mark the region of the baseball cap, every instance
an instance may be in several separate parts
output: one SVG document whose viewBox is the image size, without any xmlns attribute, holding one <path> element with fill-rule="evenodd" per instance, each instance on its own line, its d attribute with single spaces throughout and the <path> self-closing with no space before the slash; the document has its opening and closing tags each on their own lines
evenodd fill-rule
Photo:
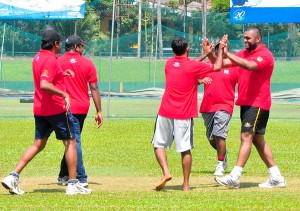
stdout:
<svg viewBox="0 0 300 211">
<path fill-rule="evenodd" d="M 88 42 L 82 40 L 82 38 L 76 35 L 70 35 L 66 40 L 66 45 L 77 45 L 79 44 L 84 45 L 88 45 Z"/>
<path fill-rule="evenodd" d="M 63 36 L 59 35 L 60 34 L 56 31 L 51 29 L 52 30 L 46 30 L 43 35 L 42 37 L 42 41 L 44 41 L 48 43 L 52 43 L 56 41 L 61 41 L 65 39 Z"/>
</svg>

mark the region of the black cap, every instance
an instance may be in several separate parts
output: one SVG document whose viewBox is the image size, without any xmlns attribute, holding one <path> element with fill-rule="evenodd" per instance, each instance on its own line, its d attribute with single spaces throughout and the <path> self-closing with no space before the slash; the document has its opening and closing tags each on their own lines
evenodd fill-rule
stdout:
<svg viewBox="0 0 300 211">
<path fill-rule="evenodd" d="M 58 34 L 59 33 L 54 30 L 46 30 L 43 35 L 42 37 L 42 41 L 44 41 L 48 43 L 54 43 L 56 41 L 61 41 L 65 38 L 64 37 Z"/>
<path fill-rule="evenodd" d="M 69 36 L 66 40 L 66 45 L 77 45 L 79 44 L 84 45 L 88 45 L 88 42 L 82 40 L 82 38 L 76 35 L 73 35 Z"/>
</svg>

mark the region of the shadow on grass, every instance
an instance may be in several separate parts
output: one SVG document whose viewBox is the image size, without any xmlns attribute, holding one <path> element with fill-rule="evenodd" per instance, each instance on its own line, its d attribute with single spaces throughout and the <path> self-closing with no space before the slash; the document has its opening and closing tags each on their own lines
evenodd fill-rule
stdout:
<svg viewBox="0 0 300 211">
<path fill-rule="evenodd" d="M 203 171 L 199 170 L 200 171 L 196 170 L 192 170 L 191 173 L 198 174 L 203 174 L 207 175 L 205 174 L 209 175 L 213 175 L 214 173 L 213 169 L 212 171 L 206 171 L 208 170 Z"/>
<path fill-rule="evenodd" d="M 58 185 L 57 182 L 54 182 L 50 183 L 41 183 L 38 185 L 48 185 L 46 186 L 52 185 L 56 185 L 61 187 L 65 187 L 68 185 Z M 89 185 L 103 185 L 101 183 L 93 182 L 88 182 Z"/>
<path fill-rule="evenodd" d="M 63 188 L 59 189 L 36 189 L 31 192 L 35 193 L 64 193 L 65 191 L 65 189 Z"/>
<path fill-rule="evenodd" d="M 244 189 L 256 187 L 258 188 L 258 184 L 260 183 L 246 182 L 242 182 L 244 183 L 241 183 L 239 188 L 231 188 L 217 184 L 216 183 L 215 187 L 223 188 L 225 190 L 235 190 Z"/>
<path fill-rule="evenodd" d="M 242 182 L 240 185 L 240 189 L 247 188 L 258 187 L 259 183 L 247 182 Z"/>
<path fill-rule="evenodd" d="M 161 190 L 156 192 L 165 192 L 169 190 L 175 190 L 182 191 L 182 185 L 175 185 L 171 186 L 166 186 Z M 190 191 L 191 190 L 197 189 L 197 187 L 190 187 Z M 155 189 L 152 190 L 157 191 Z"/>
</svg>

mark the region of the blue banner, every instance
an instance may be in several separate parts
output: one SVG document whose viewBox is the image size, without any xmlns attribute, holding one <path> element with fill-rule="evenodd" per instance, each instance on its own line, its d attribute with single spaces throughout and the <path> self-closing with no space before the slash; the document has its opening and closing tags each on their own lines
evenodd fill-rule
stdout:
<svg viewBox="0 0 300 211">
<path fill-rule="evenodd" d="M 85 4 L 85 0 L 37 0 L 0 0 L 0 19 L 15 19 L 19 20 L 26 19 L 44 20 L 71 19 L 84 19 Z"/>
<path fill-rule="evenodd" d="M 230 22 L 233 23 L 300 23 L 300 0 L 241 0 L 231 0 L 230 17 Z"/>
</svg>

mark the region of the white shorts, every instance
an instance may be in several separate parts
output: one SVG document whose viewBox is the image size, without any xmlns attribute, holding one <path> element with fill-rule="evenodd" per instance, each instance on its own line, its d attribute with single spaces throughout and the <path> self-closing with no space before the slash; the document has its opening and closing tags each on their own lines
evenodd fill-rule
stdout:
<svg viewBox="0 0 300 211">
<path fill-rule="evenodd" d="M 152 142 L 155 148 L 165 148 L 169 149 L 172 145 L 173 140 L 174 140 L 177 152 L 184 152 L 189 150 L 193 148 L 194 147 L 193 138 L 194 138 L 193 119 L 177 120 L 179 119 L 166 118 L 158 115 L 156 121 L 154 134 Z"/>
</svg>

